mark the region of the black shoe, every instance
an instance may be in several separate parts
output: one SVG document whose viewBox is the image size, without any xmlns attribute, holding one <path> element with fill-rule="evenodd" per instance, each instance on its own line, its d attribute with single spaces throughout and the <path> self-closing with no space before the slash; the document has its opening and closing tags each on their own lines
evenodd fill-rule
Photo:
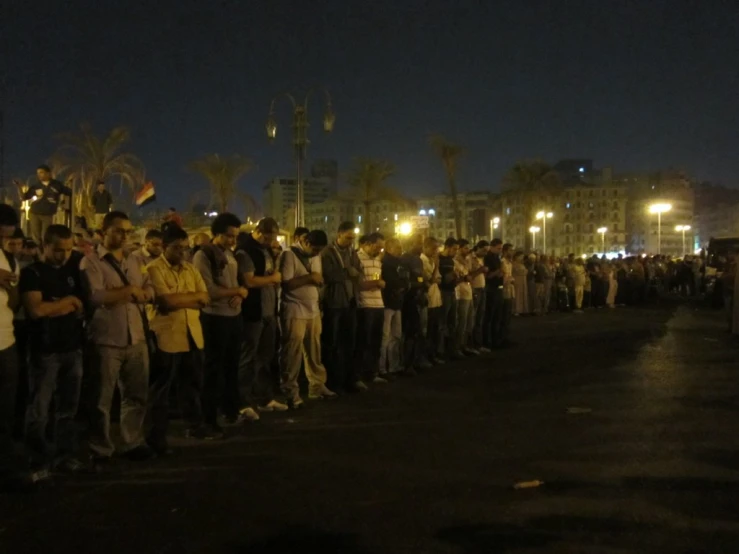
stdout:
<svg viewBox="0 0 739 554">
<path fill-rule="evenodd" d="M 141 445 L 136 447 L 121 454 L 121 457 L 126 459 L 130 461 L 140 462 L 141 461 L 148 461 L 156 457 L 156 452 L 150 447 L 146 445 Z"/>
<path fill-rule="evenodd" d="M 223 429 L 217 426 L 209 426 L 204 425 L 185 430 L 185 437 L 192 439 L 210 441 L 223 439 L 225 436 Z"/>
<path fill-rule="evenodd" d="M 416 370 L 412 368 L 408 368 L 399 374 L 403 377 L 414 377 L 418 375 L 417 371 Z"/>
<path fill-rule="evenodd" d="M 89 459 L 89 467 L 91 472 L 96 473 L 100 473 L 107 470 L 112 466 L 113 462 L 113 458 L 110 456 L 105 456 L 94 454 L 92 454 Z"/>
</svg>

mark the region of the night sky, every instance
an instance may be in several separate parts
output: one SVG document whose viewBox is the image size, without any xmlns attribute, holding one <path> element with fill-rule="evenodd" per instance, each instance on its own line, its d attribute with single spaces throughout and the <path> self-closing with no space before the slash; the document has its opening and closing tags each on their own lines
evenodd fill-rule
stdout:
<svg viewBox="0 0 739 554">
<path fill-rule="evenodd" d="M 685 2 L 676 0 L 552 1 L 373 0 L 107 1 L 32 2 L 4 1 L 0 29 L 6 125 L 6 174 L 27 175 L 54 150 L 53 135 L 89 120 L 100 133 L 116 124 L 128 124 L 134 133 L 130 149 L 142 158 L 164 204 L 185 205 L 184 195 L 206 186 L 183 168 L 189 159 L 208 152 L 247 154 L 259 165 L 242 183 L 261 202 L 261 186 L 274 175 L 293 175 L 287 104 L 279 106 L 277 142 L 270 146 L 263 132 L 269 101 L 278 91 L 305 91 L 311 84 L 326 84 L 333 96 L 337 119 L 335 133 L 325 138 L 321 130 L 322 107 L 315 100 L 309 110 L 311 126 L 310 158 L 336 158 L 344 171 L 353 156 L 378 156 L 394 162 L 399 170 L 392 182 L 410 194 L 446 190 L 440 163 L 432 157 L 425 137 L 435 130 L 464 145 L 468 152 L 459 174 L 462 189 L 496 189 L 505 170 L 519 158 L 590 157 L 619 171 L 681 167 L 697 177 L 739 187 L 739 13 L 732 1 Z"/>
</svg>

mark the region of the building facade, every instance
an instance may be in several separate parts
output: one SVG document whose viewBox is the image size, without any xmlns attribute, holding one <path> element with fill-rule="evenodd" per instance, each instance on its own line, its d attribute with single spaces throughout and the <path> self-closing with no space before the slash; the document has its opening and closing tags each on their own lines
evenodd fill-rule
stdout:
<svg viewBox="0 0 739 554">
<path fill-rule="evenodd" d="M 493 200 L 496 196 L 488 191 L 476 192 L 462 192 L 458 194 L 458 205 L 462 220 L 463 238 L 473 241 L 490 238 L 490 222 L 493 217 Z M 432 196 L 425 197 L 418 200 L 418 215 L 428 216 L 429 220 L 429 234 L 439 239 L 445 239 L 449 237 L 456 237 L 456 227 L 452 199 L 450 194 L 440 194 Z"/>
</svg>

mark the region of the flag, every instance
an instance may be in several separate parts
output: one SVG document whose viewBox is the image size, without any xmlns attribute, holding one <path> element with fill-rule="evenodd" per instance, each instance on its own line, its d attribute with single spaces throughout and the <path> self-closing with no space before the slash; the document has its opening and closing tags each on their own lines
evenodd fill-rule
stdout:
<svg viewBox="0 0 739 554">
<path fill-rule="evenodd" d="M 135 202 L 136 206 L 140 208 L 156 200 L 156 196 L 155 189 L 153 183 L 150 181 L 145 183 L 140 191 L 136 195 Z"/>
</svg>

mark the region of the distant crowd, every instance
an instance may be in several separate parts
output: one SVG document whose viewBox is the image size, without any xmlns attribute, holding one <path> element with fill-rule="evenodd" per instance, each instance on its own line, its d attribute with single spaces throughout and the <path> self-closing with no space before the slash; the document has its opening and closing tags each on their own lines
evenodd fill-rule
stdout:
<svg viewBox="0 0 739 554">
<path fill-rule="evenodd" d="M 508 330 L 513 316 L 642 303 L 653 286 L 695 290 L 697 261 L 688 259 L 677 264 L 665 258 L 632 258 L 612 261 L 527 255 L 496 239 L 489 243 L 414 235 L 404 242 L 375 233 L 356 238 L 353 222 L 341 223 L 331 243 L 324 231 L 298 228 L 285 249 L 276 241 L 280 230 L 275 219 L 263 218 L 250 233 L 242 232 L 240 219 L 226 212 L 213 219 L 210 235 L 189 236 L 173 216 L 160 229 L 148 231 L 141 248 L 132 249 L 133 226 L 125 212 L 107 211 L 99 220 L 95 234 L 46 221 L 40 243 L 24 242 L 16 210 L 0 204 L 0 466 L 7 483 L 42 486 L 51 482 L 55 473 L 101 472 L 115 460 L 114 455 L 138 462 L 171 455 L 169 420 L 173 386 L 185 425 L 185 436 L 192 440 L 219 440 L 227 436 L 227 429 L 255 422 L 271 413 L 304 408 L 306 400 L 319 401 L 362 392 L 452 361 L 512 346 Z M 120 396 L 119 437 L 110 436 L 116 388 Z M 22 439 L 25 456 L 17 458 L 13 440 Z M 85 447 L 78 440 L 80 428 L 85 429 Z M 308 384 L 301 389 L 301 372 Z"/>
</svg>

